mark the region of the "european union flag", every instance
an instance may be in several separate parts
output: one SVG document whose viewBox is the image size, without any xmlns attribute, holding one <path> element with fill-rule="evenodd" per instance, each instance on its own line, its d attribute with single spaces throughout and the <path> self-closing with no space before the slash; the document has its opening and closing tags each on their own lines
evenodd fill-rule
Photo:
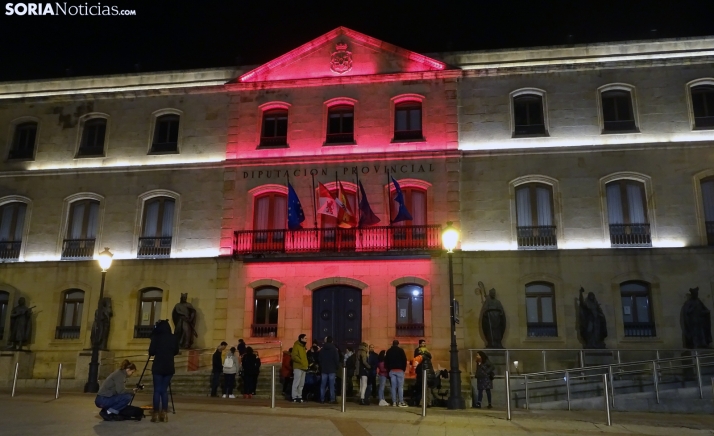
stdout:
<svg viewBox="0 0 714 436">
<path fill-rule="evenodd" d="M 390 177 L 395 187 L 396 195 L 394 199 L 398 204 L 399 206 L 397 214 L 394 220 L 392 220 L 392 223 L 411 220 L 413 219 L 405 204 L 404 196 L 397 181 L 392 177 Z"/>
<path fill-rule="evenodd" d="M 288 181 L 288 229 L 293 230 L 302 229 L 301 224 L 305 219 L 304 213 L 299 199 L 292 185 Z"/>
</svg>

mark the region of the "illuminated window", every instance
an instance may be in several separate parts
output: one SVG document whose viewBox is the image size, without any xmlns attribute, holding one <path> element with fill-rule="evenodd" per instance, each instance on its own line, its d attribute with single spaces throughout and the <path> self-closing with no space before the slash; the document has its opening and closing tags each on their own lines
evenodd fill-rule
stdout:
<svg viewBox="0 0 714 436">
<path fill-rule="evenodd" d="M 19 258 L 22 240 L 26 209 L 26 204 L 19 202 L 12 202 L 0 206 L 0 260 L 15 260 Z"/>
<path fill-rule="evenodd" d="M 84 123 L 80 145 L 78 152 L 78 156 L 103 156 L 104 154 L 105 137 L 106 133 L 107 120 L 103 118 L 94 118 L 88 120 Z"/>
<path fill-rule="evenodd" d="M 394 140 L 404 140 L 423 139 L 422 126 L 422 106 L 421 102 L 411 101 L 396 104 L 394 119 L 395 123 L 394 128 Z"/>
<path fill-rule="evenodd" d="M 176 114 L 168 114 L 157 117 L 155 123 L 153 140 L 151 150 L 152 153 L 176 153 L 178 150 L 178 143 L 180 116 Z"/>
<path fill-rule="evenodd" d="M 546 134 L 545 121 L 544 123 L 543 101 L 542 96 L 534 94 L 519 95 L 513 98 L 514 136 L 519 136 L 542 135 Z"/>
<path fill-rule="evenodd" d="M 283 250 L 285 241 L 285 229 L 287 229 L 287 195 L 275 192 L 271 192 L 255 197 L 253 223 L 254 234 L 253 238 L 254 248 Z"/>
<path fill-rule="evenodd" d="M 262 128 L 260 146 L 283 146 L 287 145 L 288 115 L 288 111 L 284 109 L 274 109 L 263 112 Z"/>
<path fill-rule="evenodd" d="M 558 337 L 555 313 L 555 307 L 554 288 L 553 284 L 545 282 L 534 282 L 526 284 L 525 288 L 526 300 L 527 330 L 528 337 Z"/>
<path fill-rule="evenodd" d="M 655 337 L 656 333 L 653 315 L 650 287 L 648 283 L 636 281 L 621 282 L 620 289 L 623 314 L 624 332 L 626 337 Z"/>
<path fill-rule="evenodd" d="M 4 339 L 4 330 L 8 312 L 9 298 L 9 293 L 4 291 L 0 291 L 0 340 Z"/>
<path fill-rule="evenodd" d="M 518 186 L 515 191 L 516 195 L 517 229 L 518 248 L 534 249 L 543 248 L 557 248 L 556 227 L 554 223 L 552 186 L 541 183 L 529 183 Z"/>
<path fill-rule="evenodd" d="M 134 338 L 146 338 L 150 337 L 154 324 L 160 319 L 163 294 L 163 290 L 156 288 L 151 288 L 140 291 L 140 295 L 138 319 L 135 327 Z"/>
<path fill-rule="evenodd" d="M 397 303 L 396 326 L 397 336 L 424 336 L 424 291 L 421 286 L 414 284 L 405 284 L 397 287 L 396 292 Z"/>
<path fill-rule="evenodd" d="M 601 93 L 602 112 L 603 124 L 603 133 L 632 132 L 636 132 L 637 128 L 635 123 L 631 93 L 624 90 L 610 90 Z"/>
<path fill-rule="evenodd" d="M 144 212 L 142 224 L 142 235 L 139 239 L 138 257 L 169 257 L 171 250 L 174 219 L 175 203 L 175 199 L 168 197 L 155 197 L 146 201 L 144 205 Z"/>
<path fill-rule="evenodd" d="M 647 214 L 647 206 L 644 183 L 632 180 L 617 180 L 606 184 L 607 203 L 610 237 L 612 247 L 620 247 L 651 246 L 650 226 Z"/>
<path fill-rule="evenodd" d="M 701 181 L 701 192 L 703 203 L 704 216 L 705 222 L 708 245 L 714 245 L 714 177 L 710 177 Z"/>
<path fill-rule="evenodd" d="M 700 85 L 691 88 L 692 108 L 694 116 L 694 125 L 695 129 L 710 129 L 714 128 L 714 86 L 710 85 Z"/>
<path fill-rule="evenodd" d="M 350 143 L 354 142 L 354 107 L 346 105 L 339 105 L 328 108 L 328 117 L 326 143 L 332 144 L 339 143 Z"/>
<path fill-rule="evenodd" d="M 254 311 L 253 324 L 251 328 L 252 337 L 273 337 L 277 336 L 278 311 L 278 298 L 279 292 L 277 288 L 270 286 L 264 286 L 256 289 L 254 293 Z"/>
<path fill-rule="evenodd" d="M 38 126 L 36 122 L 25 122 L 15 126 L 12 143 L 8 158 L 11 159 L 31 159 L 34 157 L 34 153 L 36 142 L 37 130 Z"/>
<path fill-rule="evenodd" d="M 60 321 L 60 325 L 56 329 L 56 339 L 78 339 L 80 334 L 81 322 L 83 311 L 84 295 L 84 291 L 77 289 L 71 289 L 63 292 L 63 299 L 62 312 Z"/>
<path fill-rule="evenodd" d="M 91 259 L 94 253 L 95 243 L 98 225 L 99 202 L 95 200 L 79 200 L 71 203 L 66 238 L 63 245 L 62 259 Z"/>
</svg>

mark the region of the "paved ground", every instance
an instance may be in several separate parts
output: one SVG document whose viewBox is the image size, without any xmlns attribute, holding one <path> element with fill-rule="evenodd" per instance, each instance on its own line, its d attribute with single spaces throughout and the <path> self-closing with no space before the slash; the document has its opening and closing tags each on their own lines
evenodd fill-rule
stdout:
<svg viewBox="0 0 714 436">
<path fill-rule="evenodd" d="M 229 434 L 331 436 L 395 435 L 411 436 L 432 435 L 509 435 L 570 435 L 587 436 L 596 434 L 619 435 L 664 435 L 669 436 L 714 435 L 714 416 L 619 413 L 613 413 L 613 427 L 606 426 L 604 412 L 537 412 L 515 411 L 512 421 L 507 421 L 503 410 L 483 410 L 449 411 L 442 409 L 429 409 L 427 418 L 420 417 L 421 409 L 413 408 L 401 409 L 373 406 L 366 407 L 348 403 L 346 413 L 341 413 L 337 406 L 324 406 L 314 403 L 301 405 L 279 400 L 276 409 L 270 409 L 268 400 L 231 400 L 189 397 L 176 397 L 176 415 L 171 414 L 168 423 L 134 422 L 103 422 L 99 417 L 91 395 L 67 393 L 55 401 L 53 391 L 20 394 L 13 399 L 6 391 L 0 391 L 0 432 L 3 436 L 16 435 L 92 435 L 109 436 L 130 434 L 134 436 L 153 435 L 187 435 L 204 436 Z M 138 396 L 135 405 L 148 404 L 148 396 Z"/>
</svg>

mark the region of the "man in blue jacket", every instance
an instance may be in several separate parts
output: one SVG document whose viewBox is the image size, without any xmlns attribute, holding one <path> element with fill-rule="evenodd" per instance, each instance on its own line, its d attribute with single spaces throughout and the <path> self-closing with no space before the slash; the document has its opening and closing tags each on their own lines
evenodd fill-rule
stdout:
<svg viewBox="0 0 714 436">
<path fill-rule="evenodd" d="M 335 385 L 336 374 L 340 365 L 339 353 L 333 343 L 333 339 L 331 336 L 327 336 L 326 341 L 318 355 L 318 360 L 321 373 L 320 404 L 325 404 L 325 393 L 326 385 L 329 380 L 330 404 L 336 404 Z"/>
</svg>

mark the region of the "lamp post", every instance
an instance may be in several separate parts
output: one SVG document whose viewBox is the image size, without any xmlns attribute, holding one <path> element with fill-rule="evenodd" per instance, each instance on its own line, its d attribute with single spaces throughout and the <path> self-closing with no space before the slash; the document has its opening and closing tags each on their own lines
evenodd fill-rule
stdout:
<svg viewBox="0 0 714 436">
<path fill-rule="evenodd" d="M 91 361 L 89 365 L 89 369 L 88 380 L 84 388 L 84 392 L 96 393 L 99 389 L 98 377 L 99 371 L 99 363 L 98 359 L 99 353 L 99 341 L 94 341 L 92 345 L 92 352 Z M 98 254 L 98 263 L 101 268 L 102 276 L 98 304 L 98 308 L 95 314 L 94 324 L 98 324 L 100 320 L 99 317 L 100 315 L 103 296 L 106 272 L 111 265 L 113 255 L 106 246 L 105 250 Z"/>
<path fill-rule="evenodd" d="M 452 258 L 453 251 L 458 242 L 459 234 L 457 230 L 452 227 L 452 222 L 447 222 L 447 226 L 442 235 L 443 246 L 447 250 L 449 279 L 450 305 L 451 346 L 450 349 L 450 373 L 449 371 L 450 388 L 449 397 L 447 401 L 447 409 L 465 409 L 465 403 L 461 393 L 461 372 L 459 368 L 459 364 L 458 351 L 456 339 L 456 321 Z"/>
</svg>

